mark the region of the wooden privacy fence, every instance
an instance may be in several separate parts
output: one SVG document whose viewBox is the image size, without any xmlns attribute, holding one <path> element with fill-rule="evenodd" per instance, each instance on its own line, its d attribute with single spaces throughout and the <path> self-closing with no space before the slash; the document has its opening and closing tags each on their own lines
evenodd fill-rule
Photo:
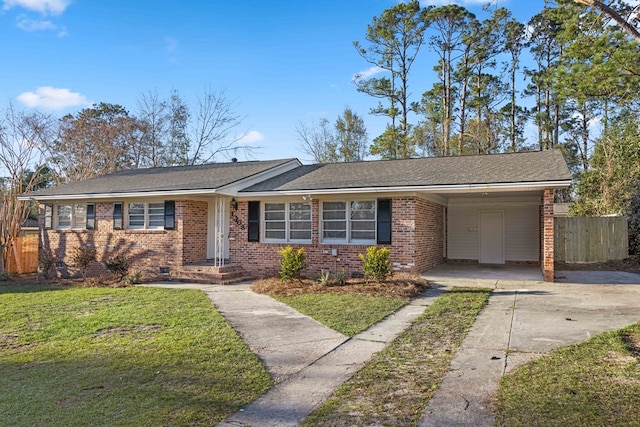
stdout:
<svg viewBox="0 0 640 427">
<path fill-rule="evenodd" d="M 37 271 L 38 263 L 38 234 L 28 234 L 22 237 L 18 237 L 15 241 L 14 245 L 8 252 L 6 270 L 11 273 L 17 273 L 21 274 L 28 273 L 32 273 Z"/>
<path fill-rule="evenodd" d="M 555 217 L 554 222 L 554 257 L 555 261 L 574 263 L 601 262 L 624 259 L 628 257 L 628 220 L 623 217 Z"/>
</svg>

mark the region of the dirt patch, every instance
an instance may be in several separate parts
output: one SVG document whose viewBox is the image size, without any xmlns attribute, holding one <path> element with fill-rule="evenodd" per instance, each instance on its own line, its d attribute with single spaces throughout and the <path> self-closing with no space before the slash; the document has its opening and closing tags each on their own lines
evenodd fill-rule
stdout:
<svg viewBox="0 0 640 427">
<path fill-rule="evenodd" d="M 419 276 L 404 274 L 396 274 L 392 277 L 382 282 L 367 282 L 367 280 L 362 278 L 352 278 L 347 280 L 346 284 L 342 285 L 326 285 L 310 279 L 301 279 L 288 282 L 283 282 L 278 278 L 272 278 L 260 280 L 251 284 L 251 289 L 255 292 L 263 294 L 274 294 L 288 296 L 293 296 L 308 293 L 364 294 L 378 296 L 403 297 L 413 297 L 418 295 L 430 287 L 425 279 Z"/>
<path fill-rule="evenodd" d="M 161 329 L 161 325 L 153 324 L 155 325 L 144 325 L 128 326 L 109 328 L 101 329 L 95 332 L 93 335 L 94 338 L 111 335 L 123 335 L 134 332 L 147 331 L 152 331 Z"/>
<path fill-rule="evenodd" d="M 577 271 L 622 271 L 640 274 L 640 258 L 626 258 L 628 259 L 603 262 L 591 263 L 577 263 L 555 262 L 555 270 L 558 271 L 564 270 Z"/>
</svg>

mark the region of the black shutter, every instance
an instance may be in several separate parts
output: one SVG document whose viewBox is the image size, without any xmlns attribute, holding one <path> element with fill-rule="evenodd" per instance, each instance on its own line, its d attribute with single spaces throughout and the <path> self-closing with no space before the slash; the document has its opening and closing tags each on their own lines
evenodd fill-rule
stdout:
<svg viewBox="0 0 640 427">
<path fill-rule="evenodd" d="M 123 229 L 123 204 L 122 202 L 118 202 L 113 204 L 113 229 L 115 230 L 119 230 Z"/>
<path fill-rule="evenodd" d="M 248 201 L 248 242 L 259 242 L 260 238 L 260 201 Z"/>
<path fill-rule="evenodd" d="M 164 230 L 175 230 L 175 201 L 164 201 Z"/>
<path fill-rule="evenodd" d="M 47 229 L 51 229 L 52 227 L 53 207 L 53 205 L 49 204 L 45 204 L 44 207 L 44 228 Z"/>
<path fill-rule="evenodd" d="M 377 244 L 391 244 L 391 230 L 392 218 L 391 199 L 378 199 L 377 222 Z"/>
<path fill-rule="evenodd" d="M 88 203 L 86 206 L 86 229 L 94 229 L 95 227 L 95 204 L 93 203 Z"/>
</svg>

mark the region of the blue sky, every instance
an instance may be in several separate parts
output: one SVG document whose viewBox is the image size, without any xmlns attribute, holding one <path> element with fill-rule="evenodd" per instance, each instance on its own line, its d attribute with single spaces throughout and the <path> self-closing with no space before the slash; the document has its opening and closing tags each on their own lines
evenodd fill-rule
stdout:
<svg viewBox="0 0 640 427">
<path fill-rule="evenodd" d="M 4 59 L 0 72 L 0 109 L 10 102 L 25 109 L 36 108 L 59 115 L 74 112 L 98 102 L 118 103 L 135 113 L 137 98 L 144 92 L 155 91 L 163 97 L 176 88 L 189 103 L 208 86 L 215 90 L 223 90 L 237 102 L 236 112 L 245 118 L 238 132 L 247 134 L 245 141 L 257 147 L 253 159 L 296 157 L 307 160 L 298 149 L 295 127 L 298 122 L 311 123 L 325 117 L 332 121 L 348 106 L 364 118 L 371 140 L 384 130 L 385 120 L 367 114 L 376 101 L 357 91 L 351 82 L 354 75 L 371 67 L 357 53 L 351 42 L 363 41 L 367 25 L 387 8 L 397 3 L 393 0 L 246 1 L 52 0 L 0 0 L 0 58 Z M 415 101 L 432 83 L 434 58 L 426 49 L 418 57 L 410 83 Z M 543 7 L 543 1 L 501 0 L 497 4 L 507 7 L 519 20 L 526 21 Z M 485 1 L 458 1 L 482 18 L 486 16 L 480 8 Z M 453 3 L 449 1 L 424 1 L 423 5 Z"/>
</svg>

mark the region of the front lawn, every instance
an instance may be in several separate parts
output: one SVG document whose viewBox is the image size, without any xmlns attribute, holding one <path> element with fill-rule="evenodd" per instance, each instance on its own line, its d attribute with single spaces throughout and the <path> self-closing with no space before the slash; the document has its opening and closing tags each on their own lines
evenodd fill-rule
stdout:
<svg viewBox="0 0 640 427">
<path fill-rule="evenodd" d="M 363 294 L 345 294 L 323 293 L 321 294 L 305 294 L 293 296 L 271 295 L 276 299 L 290 306 L 300 312 L 347 336 L 353 336 L 365 330 L 372 325 L 377 323 L 408 303 L 410 299 L 406 297 L 396 297 L 374 296 Z"/>
<path fill-rule="evenodd" d="M 387 347 L 378 353 L 350 380 L 339 387 L 330 398 L 307 419 L 305 426 L 394 425 L 416 425 L 443 376 L 447 372 L 457 349 L 489 297 L 491 290 L 455 288 L 438 299 Z"/>
<path fill-rule="evenodd" d="M 600 334 L 587 341 L 563 348 L 517 369 L 501 379 L 496 404 L 498 426 L 640 426 L 640 323 L 622 329 Z"/>
<path fill-rule="evenodd" d="M 426 280 L 417 276 L 398 274 L 381 282 L 368 283 L 365 279 L 351 278 L 343 285 L 326 285 L 313 280 L 302 279 L 285 282 L 275 278 L 262 280 L 254 283 L 251 288 L 256 292 L 267 294 L 335 330 L 349 336 L 354 336 L 393 313 L 408 303 L 411 297 L 421 294 L 428 286 Z"/>
<path fill-rule="evenodd" d="M 0 288 L 0 418 L 2 424 L 16 426 L 155 425 L 214 425 L 264 393 L 273 383 L 257 356 L 252 354 L 201 291 L 148 288 L 73 288 L 58 286 L 20 285 Z"/>
</svg>

